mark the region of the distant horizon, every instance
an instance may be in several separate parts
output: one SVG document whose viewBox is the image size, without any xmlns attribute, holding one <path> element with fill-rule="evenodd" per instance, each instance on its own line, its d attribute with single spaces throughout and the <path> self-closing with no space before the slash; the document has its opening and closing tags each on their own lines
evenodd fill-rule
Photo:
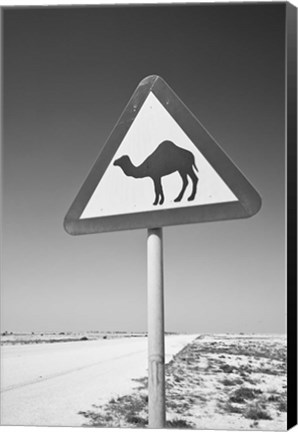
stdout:
<svg viewBox="0 0 298 432">
<path fill-rule="evenodd" d="M 40 330 L 24 331 L 19 331 L 1 330 L 1 335 L 6 332 L 9 334 L 52 334 L 85 333 L 103 333 L 120 334 L 124 333 L 125 334 L 131 333 L 142 334 L 147 334 L 147 331 L 129 330 L 130 331 L 122 330 L 117 330 L 113 331 L 109 330 L 67 330 L 45 331 Z M 209 335 L 207 334 L 213 335 L 217 334 L 219 335 L 223 334 L 230 335 L 252 335 L 250 334 L 261 335 L 265 334 L 272 335 L 286 335 L 288 334 L 285 332 L 236 332 L 189 332 L 175 331 L 165 330 L 164 334 L 168 333 L 177 334 L 188 334 Z"/>
</svg>

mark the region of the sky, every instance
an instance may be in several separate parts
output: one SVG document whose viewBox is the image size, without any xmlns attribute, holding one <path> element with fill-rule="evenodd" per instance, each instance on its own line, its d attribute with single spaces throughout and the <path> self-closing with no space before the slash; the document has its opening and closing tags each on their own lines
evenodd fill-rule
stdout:
<svg viewBox="0 0 298 432">
<path fill-rule="evenodd" d="M 64 216 L 138 83 L 148 75 L 157 74 L 163 77 L 260 193 L 263 203 L 260 212 L 252 218 L 164 228 L 165 323 L 166 331 L 202 333 L 227 332 L 260 332 L 279 333 L 285 331 L 285 204 L 284 43 L 284 5 L 276 3 L 256 4 L 170 6 L 23 8 L 7 8 L 4 13 L 3 72 L 3 120 L 2 173 L 3 215 L 1 305 L 1 329 L 9 331 L 118 330 L 147 331 L 146 258 L 146 229 L 71 237 L 63 229 Z"/>
</svg>

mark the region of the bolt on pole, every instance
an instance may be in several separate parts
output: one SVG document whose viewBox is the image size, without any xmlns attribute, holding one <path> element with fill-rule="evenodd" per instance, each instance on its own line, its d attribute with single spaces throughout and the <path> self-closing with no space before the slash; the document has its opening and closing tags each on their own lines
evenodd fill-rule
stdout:
<svg viewBox="0 0 298 432">
<path fill-rule="evenodd" d="M 165 428 L 165 371 L 164 330 L 164 304 L 163 281 L 163 253 L 162 230 L 160 227 L 155 229 L 148 229 L 147 250 L 147 260 L 148 302 L 148 388 L 149 410 L 149 428 Z"/>
</svg>

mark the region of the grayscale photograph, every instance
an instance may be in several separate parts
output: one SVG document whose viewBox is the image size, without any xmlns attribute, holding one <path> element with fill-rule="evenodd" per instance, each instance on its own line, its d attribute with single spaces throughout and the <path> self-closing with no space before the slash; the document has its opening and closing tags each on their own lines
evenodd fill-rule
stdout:
<svg viewBox="0 0 298 432">
<path fill-rule="evenodd" d="M 289 90 L 297 87 L 296 34 L 297 9 L 288 2 L 20 7 L 2 7 L 2 217 L 1 334 L 1 426 L 51 426 L 215 430 L 263 430 L 282 431 L 296 424 L 295 395 L 289 404 L 289 371 L 295 375 L 297 354 L 293 354 L 287 370 L 289 319 L 296 319 L 295 286 L 287 287 L 287 192 L 290 188 L 290 154 L 297 125 Z"/>
</svg>

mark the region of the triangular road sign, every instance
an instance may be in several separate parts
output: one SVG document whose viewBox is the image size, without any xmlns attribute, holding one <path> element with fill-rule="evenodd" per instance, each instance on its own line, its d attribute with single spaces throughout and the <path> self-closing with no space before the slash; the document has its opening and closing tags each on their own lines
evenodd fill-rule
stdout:
<svg viewBox="0 0 298 432">
<path fill-rule="evenodd" d="M 205 129 L 162 78 L 153 74 L 141 81 L 113 130 L 68 212 L 63 225 L 69 234 L 82 234 L 141 228 L 154 228 L 171 225 L 240 218 L 252 216 L 260 209 L 261 201 L 260 196 Z"/>
</svg>

